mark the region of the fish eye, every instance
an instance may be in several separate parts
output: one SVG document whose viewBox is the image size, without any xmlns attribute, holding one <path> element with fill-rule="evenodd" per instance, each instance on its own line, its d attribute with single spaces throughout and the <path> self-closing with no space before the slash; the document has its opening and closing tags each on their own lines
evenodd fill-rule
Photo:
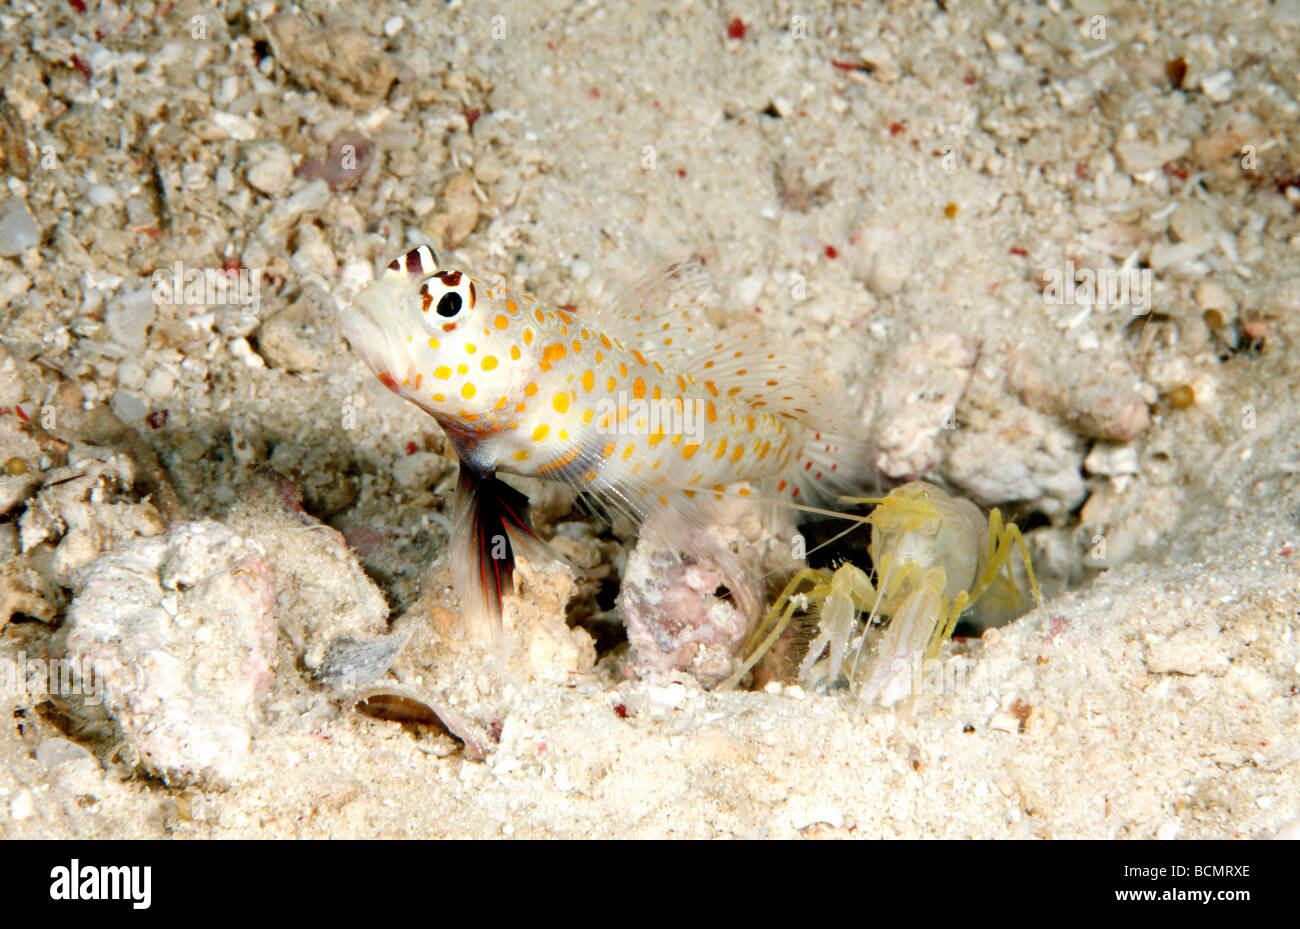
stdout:
<svg viewBox="0 0 1300 929">
<path fill-rule="evenodd" d="M 442 271 L 430 276 L 420 287 L 421 306 L 429 323 L 435 322 L 434 313 L 443 320 L 453 320 L 460 316 L 467 310 L 473 309 L 476 301 L 475 289 L 472 281 L 457 271 Z M 445 321 L 440 328 L 446 331 L 455 324 Z"/>
<path fill-rule="evenodd" d="M 438 315 L 448 318 L 454 317 L 460 312 L 463 302 L 460 294 L 453 291 L 445 294 L 439 299 L 436 309 Z"/>
</svg>

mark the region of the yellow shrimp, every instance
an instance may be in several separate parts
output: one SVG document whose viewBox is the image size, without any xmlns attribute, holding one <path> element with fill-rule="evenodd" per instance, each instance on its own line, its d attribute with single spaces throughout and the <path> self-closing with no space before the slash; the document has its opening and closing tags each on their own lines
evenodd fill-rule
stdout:
<svg viewBox="0 0 1300 929">
<path fill-rule="evenodd" d="M 821 656 L 829 647 L 828 680 L 833 680 L 846 670 L 845 662 L 861 611 L 868 611 L 866 628 L 882 616 L 890 618 L 870 667 L 860 680 L 857 673 L 866 637 L 862 639 L 846 673 L 864 700 L 878 698 L 887 705 L 910 692 L 911 672 L 919 662 L 935 657 L 965 610 L 985 608 L 1000 617 L 1021 615 L 1030 605 L 1012 566 L 1013 547 L 1019 551 L 1034 604 L 1043 603 L 1024 541 L 1016 525 L 1005 524 L 995 508 L 987 519 L 969 500 L 953 497 L 936 486 L 917 481 L 896 488 L 883 498 L 846 498 L 846 502 L 879 504 L 863 521 L 873 527 L 869 551 L 876 570 L 875 585 L 863 570 L 847 562 L 833 573 L 813 568 L 801 570 L 788 584 L 750 640 L 751 656 L 725 684 L 735 685 L 783 633 L 799 608 L 817 616 L 817 632 L 798 668 L 799 680 L 808 681 Z"/>
</svg>

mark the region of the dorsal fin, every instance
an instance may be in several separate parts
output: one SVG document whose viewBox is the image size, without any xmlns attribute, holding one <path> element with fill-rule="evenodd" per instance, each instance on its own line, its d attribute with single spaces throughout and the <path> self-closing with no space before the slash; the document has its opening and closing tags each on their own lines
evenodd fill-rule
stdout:
<svg viewBox="0 0 1300 929">
<path fill-rule="evenodd" d="M 699 257 L 662 264 L 633 284 L 591 317 L 593 327 L 630 348 L 638 348 L 648 358 L 652 356 L 664 366 L 677 365 L 683 349 L 700 340 L 700 334 L 707 325 L 702 319 L 702 309 L 712 297 L 713 285 Z"/>
<path fill-rule="evenodd" d="M 763 331 L 718 330 L 703 318 L 703 309 L 714 288 L 698 256 L 663 265 L 632 285 L 608 306 L 591 316 L 592 325 L 622 344 L 716 394 L 732 397 L 760 410 L 800 422 L 817 432 L 846 433 L 853 431 L 853 422 L 841 405 L 829 402 L 826 388 L 818 385 L 808 374 L 808 366 L 799 362 L 788 346 L 782 346 Z"/>
</svg>

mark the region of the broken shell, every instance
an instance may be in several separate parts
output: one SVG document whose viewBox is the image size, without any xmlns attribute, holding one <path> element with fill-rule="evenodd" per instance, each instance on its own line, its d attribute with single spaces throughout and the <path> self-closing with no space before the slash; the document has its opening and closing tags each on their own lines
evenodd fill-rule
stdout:
<svg viewBox="0 0 1300 929">
<path fill-rule="evenodd" d="M 493 750 L 493 739 L 485 728 L 442 701 L 436 701 L 411 689 L 398 686 L 381 685 L 361 691 L 355 695 L 353 706 L 367 715 L 392 721 L 421 723 L 441 727 L 463 743 L 466 756 L 474 760 L 483 761 Z"/>
</svg>

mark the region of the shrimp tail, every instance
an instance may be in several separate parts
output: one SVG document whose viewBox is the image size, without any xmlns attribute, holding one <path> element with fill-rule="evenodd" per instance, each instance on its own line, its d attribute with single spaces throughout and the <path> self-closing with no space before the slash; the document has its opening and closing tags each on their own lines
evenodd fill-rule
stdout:
<svg viewBox="0 0 1300 929">
<path fill-rule="evenodd" d="M 517 549 L 540 543 L 532 527 L 528 513 L 528 497 L 501 480 L 491 471 L 480 473 L 462 462 L 459 472 L 453 545 L 452 575 L 466 618 L 475 623 L 492 643 L 500 642 L 502 632 L 502 597 L 513 592 Z"/>
</svg>

